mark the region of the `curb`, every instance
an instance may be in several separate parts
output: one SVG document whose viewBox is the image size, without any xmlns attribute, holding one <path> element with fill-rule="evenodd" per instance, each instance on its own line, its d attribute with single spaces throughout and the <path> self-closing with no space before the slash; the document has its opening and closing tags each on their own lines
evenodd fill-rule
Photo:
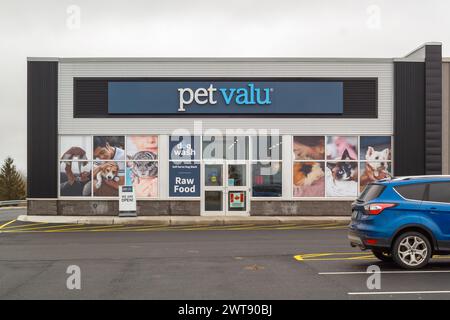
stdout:
<svg viewBox="0 0 450 320">
<path fill-rule="evenodd" d="M 310 225 L 332 223 L 342 225 L 347 225 L 350 221 L 350 217 L 334 216 L 314 216 L 292 217 L 273 216 L 269 217 L 261 217 L 257 216 L 249 217 L 238 217 L 234 216 L 220 217 L 180 216 L 148 216 L 129 218 L 131 217 L 103 217 L 81 216 L 40 216 L 20 215 L 17 219 L 18 221 L 27 222 L 78 224 L 103 225 L 112 225 L 116 224 L 127 225 L 165 225 L 169 226 L 186 225 L 194 224 L 199 225 L 225 225 L 248 224 L 260 225 L 287 224 Z"/>
</svg>

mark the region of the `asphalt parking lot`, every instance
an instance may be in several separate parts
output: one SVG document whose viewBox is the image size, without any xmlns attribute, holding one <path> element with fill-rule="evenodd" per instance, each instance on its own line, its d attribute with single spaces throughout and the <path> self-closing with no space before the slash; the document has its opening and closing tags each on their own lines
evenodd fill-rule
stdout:
<svg viewBox="0 0 450 320">
<path fill-rule="evenodd" d="M 350 248 L 347 242 L 345 226 L 326 224 L 307 226 L 285 225 L 262 226 L 242 225 L 229 227 L 188 225 L 172 227 L 162 226 L 108 226 L 54 225 L 35 223 L 22 223 L 12 220 L 1 224 L 0 235 L 0 299 L 233 299 L 450 299 L 450 256 L 435 257 L 427 268 L 412 272 L 399 269 L 393 264 L 380 262 L 369 253 Z M 70 290 L 66 288 L 67 268 L 72 265 L 80 266 L 81 274 L 81 290 Z M 367 286 L 367 267 L 377 265 L 381 269 L 380 289 L 369 290 Z"/>
</svg>

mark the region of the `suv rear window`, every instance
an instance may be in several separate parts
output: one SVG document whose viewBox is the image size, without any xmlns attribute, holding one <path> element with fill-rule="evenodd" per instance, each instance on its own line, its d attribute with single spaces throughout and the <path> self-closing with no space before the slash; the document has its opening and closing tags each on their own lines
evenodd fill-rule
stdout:
<svg viewBox="0 0 450 320">
<path fill-rule="evenodd" d="M 421 201 L 424 200 L 424 196 L 426 187 L 426 184 L 422 183 L 416 183 L 418 184 L 412 184 L 393 187 L 402 197 L 412 200 L 417 200 Z"/>
<path fill-rule="evenodd" d="M 430 183 L 428 199 L 428 201 L 450 203 L 450 182 L 438 182 L 434 183 Z"/>
<path fill-rule="evenodd" d="M 360 201 L 361 201 L 365 202 L 370 201 L 380 196 L 385 187 L 383 185 L 377 184 L 370 184 L 368 185 L 367 185 L 363 192 L 360 195 L 358 199 Z"/>
</svg>

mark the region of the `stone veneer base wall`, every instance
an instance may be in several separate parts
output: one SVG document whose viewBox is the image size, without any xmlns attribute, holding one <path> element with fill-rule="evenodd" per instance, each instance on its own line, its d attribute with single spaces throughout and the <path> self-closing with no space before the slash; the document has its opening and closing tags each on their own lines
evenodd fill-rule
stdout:
<svg viewBox="0 0 450 320">
<path fill-rule="evenodd" d="M 351 201 L 252 201 L 251 206 L 251 216 L 349 216 L 351 213 Z M 118 209 L 119 204 L 117 200 L 34 200 L 28 200 L 28 215 L 51 215 L 74 216 L 117 216 L 119 212 Z M 151 201 L 137 201 L 137 214 L 141 216 L 200 216 L 200 201 L 153 200 Z"/>
</svg>

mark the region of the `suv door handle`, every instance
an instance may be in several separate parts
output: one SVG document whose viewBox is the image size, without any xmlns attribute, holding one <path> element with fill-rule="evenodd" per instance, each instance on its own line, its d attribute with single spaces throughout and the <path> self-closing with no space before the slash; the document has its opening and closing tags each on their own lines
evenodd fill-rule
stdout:
<svg viewBox="0 0 450 320">
<path fill-rule="evenodd" d="M 434 214 L 435 215 L 439 213 L 437 210 L 436 212 L 437 208 L 435 207 L 431 207 L 430 209 L 429 207 L 429 212 L 430 214 Z"/>
</svg>

